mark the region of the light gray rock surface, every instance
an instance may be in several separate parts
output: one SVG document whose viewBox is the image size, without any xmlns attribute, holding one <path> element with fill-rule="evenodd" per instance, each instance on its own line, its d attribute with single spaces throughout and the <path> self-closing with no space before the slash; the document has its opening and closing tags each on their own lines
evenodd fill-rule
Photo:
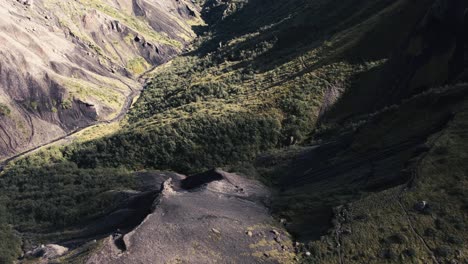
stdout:
<svg viewBox="0 0 468 264">
<path fill-rule="evenodd" d="M 68 248 L 59 245 L 53 244 L 49 244 L 45 245 L 42 245 L 35 249 L 31 251 L 26 253 L 26 256 L 31 257 L 37 257 L 43 260 L 52 259 L 59 257 L 63 255 L 68 252 Z"/>
<path fill-rule="evenodd" d="M 154 204 L 154 211 L 134 230 L 123 237 L 126 249 L 123 251 L 116 247 L 114 240 L 110 237 L 104 241 L 104 246 L 89 258 L 87 264 L 122 263 L 128 264 L 135 263 L 288 263 L 293 262 L 294 257 L 292 241 L 286 231 L 281 228 L 279 222 L 273 219 L 264 203 L 268 199 L 269 191 L 258 182 L 246 179 L 238 175 L 216 170 L 209 173 L 219 179 L 200 186 L 192 186 L 188 191 L 181 188 L 185 184 L 171 179 L 164 182 L 161 194 Z"/>
</svg>

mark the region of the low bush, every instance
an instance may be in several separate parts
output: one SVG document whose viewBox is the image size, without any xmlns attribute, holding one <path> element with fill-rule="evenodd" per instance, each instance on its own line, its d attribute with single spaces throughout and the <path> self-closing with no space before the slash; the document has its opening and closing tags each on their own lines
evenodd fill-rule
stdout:
<svg viewBox="0 0 468 264">
<path fill-rule="evenodd" d="M 437 247 L 434 252 L 436 256 L 441 257 L 448 257 L 452 252 L 452 248 L 450 246 L 444 245 L 443 246 Z"/>
<path fill-rule="evenodd" d="M 80 223 L 101 213 L 112 206 L 112 200 L 101 199 L 99 195 L 110 190 L 132 188 L 134 183 L 133 177 L 128 171 L 119 169 L 80 169 L 73 163 L 64 161 L 44 166 L 32 166 L 26 163 L 7 169 L 0 178 L 0 188 L 5 198 L 1 204 L 6 208 L 5 213 L 10 223 L 14 223 L 19 230 L 37 230 L 45 228 L 60 228 Z"/>
<path fill-rule="evenodd" d="M 0 103 L 0 116 L 9 116 L 11 114 L 11 110 L 10 109 L 7 105 Z"/>
</svg>

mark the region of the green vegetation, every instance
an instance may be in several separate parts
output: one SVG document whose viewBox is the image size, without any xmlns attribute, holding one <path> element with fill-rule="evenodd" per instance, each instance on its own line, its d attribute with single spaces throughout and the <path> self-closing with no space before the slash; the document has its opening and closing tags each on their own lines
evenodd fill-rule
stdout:
<svg viewBox="0 0 468 264">
<path fill-rule="evenodd" d="M 35 110 L 39 109 L 38 108 L 38 102 L 36 101 L 31 101 L 30 104 L 31 108 Z"/>
<path fill-rule="evenodd" d="M 201 21 L 197 12 L 193 17 L 188 18 L 169 12 L 165 13 L 166 5 L 152 5 L 147 16 L 135 16 L 131 5 L 123 4 L 114 4 L 103 1 L 91 0 L 69 1 L 47 0 L 42 3 L 49 14 L 53 14 L 45 17 L 53 16 L 59 27 L 72 42 L 85 49 L 86 60 L 95 61 L 96 68 L 80 65 L 86 68 L 81 71 L 75 71 L 68 76 L 58 76 L 56 81 L 66 89 L 70 100 L 74 98 L 94 105 L 99 108 L 100 119 L 112 119 L 118 115 L 129 92 L 129 87 L 135 88 L 139 84 L 133 80 L 136 76 L 130 76 L 133 74 L 138 75 L 144 72 L 157 62 L 166 59 L 182 50 L 185 43 L 191 40 L 194 35 L 190 25 L 198 25 Z M 71 108 L 71 102 L 66 101 L 61 105 L 54 105 L 58 110 Z M 160 54 L 152 54 L 157 47 L 164 51 Z M 44 15 L 39 13 L 37 19 L 44 19 Z M 124 78 L 117 77 L 123 73 L 128 76 Z M 139 36 L 141 41 L 135 41 L 135 36 Z M 110 76 L 105 72 L 113 72 Z M 158 15 L 152 10 L 158 10 Z M 152 11 L 154 15 L 149 15 Z"/>
<path fill-rule="evenodd" d="M 0 177 L 0 187 L 4 196 L 4 203 L 9 216 L 8 220 L 15 224 L 15 229 L 23 231 L 43 231 L 51 228 L 55 230 L 83 222 L 105 212 L 112 209 L 112 205 L 116 203 L 108 191 L 121 189 L 132 188 L 134 180 L 131 173 L 122 169 L 99 169 L 91 170 L 78 168 L 75 164 L 65 161 L 57 149 L 51 149 L 20 160 L 9 166 Z"/>
<path fill-rule="evenodd" d="M 7 209 L 3 206 L 4 202 L 3 193 L 0 197 L 0 253 L 1 251 L 0 258 L 0 263 L 12 263 L 17 257 L 21 252 L 21 247 L 20 249 L 21 242 L 19 238 L 8 223 L 8 219 L 6 218 L 7 214 Z"/>
<path fill-rule="evenodd" d="M 116 134 L 79 145 L 72 146 L 64 150 L 66 159 L 75 163 L 81 168 L 114 167 L 124 166 L 133 169 L 148 168 L 169 169 L 190 173 L 213 167 L 248 161 L 265 150 L 307 142 L 324 107 L 323 100 L 331 90 L 339 92 L 350 87 L 355 76 L 380 66 L 385 60 L 378 60 L 364 63 L 352 62 L 340 57 L 346 47 L 337 42 L 339 34 L 328 41 L 326 45 L 308 44 L 303 39 L 293 40 L 285 46 L 273 36 L 289 37 L 289 30 L 296 25 L 287 24 L 277 17 L 269 16 L 260 24 L 269 23 L 252 33 L 249 25 L 239 25 L 229 16 L 238 16 L 243 21 L 250 18 L 257 4 L 231 9 L 225 13 L 226 18 L 213 29 L 208 29 L 190 54 L 175 59 L 170 64 L 159 69 L 129 114 L 128 124 Z M 322 12 L 324 7 L 308 4 L 311 8 L 306 13 L 303 9 L 298 15 L 298 23 L 304 23 L 303 19 L 310 12 Z M 286 19 L 291 11 L 276 3 L 272 8 L 282 18 Z M 344 13 L 332 14 L 320 22 L 326 24 L 345 15 Z M 132 64 L 141 68 L 140 60 L 134 60 Z M 211 43 L 226 43 L 213 48 Z M 295 8 L 296 3 L 287 3 L 288 7 Z M 386 7 L 371 5 L 373 9 Z M 326 99 L 333 103 L 334 98 Z M 226 34 L 234 30 L 235 34 Z"/>
<path fill-rule="evenodd" d="M 145 59 L 141 57 L 137 57 L 128 61 L 127 66 L 127 67 L 133 74 L 137 76 L 140 75 L 149 69 L 150 65 Z"/>
<path fill-rule="evenodd" d="M 432 90 L 409 99 L 400 105 L 388 108 L 368 116 L 368 120 L 354 132 L 351 141 L 334 150 L 333 144 L 314 151 L 309 148 L 296 148 L 277 151 L 264 156 L 255 163 L 254 169 L 271 185 L 281 190 L 280 194 L 273 202 L 274 213 L 291 221 L 289 228 L 299 239 L 305 242 L 304 249 L 312 253 L 311 257 L 303 259 L 307 263 L 339 263 L 341 259 L 347 263 L 398 262 L 409 263 L 432 262 L 433 255 L 442 262 L 448 259 L 459 259 L 464 253 L 466 230 L 464 224 L 468 216 L 464 212 L 468 202 L 461 194 L 466 187 L 466 178 L 462 176 L 466 166 L 460 163 L 465 156 L 466 140 L 460 136 L 466 124 L 466 104 L 468 85 L 457 85 Z M 413 140 L 420 141 L 418 150 L 413 148 L 393 150 Z M 424 210 L 418 210 L 416 205 L 424 200 L 429 204 Z M 383 159 L 374 158 L 382 152 L 386 153 Z M 453 112 L 457 112 L 453 120 L 450 116 Z M 431 149 L 421 153 L 421 148 Z M 388 181 L 381 186 L 380 180 Z M 342 140 L 335 135 L 335 140 Z M 383 174 L 386 178 L 378 178 Z"/>
<path fill-rule="evenodd" d="M 131 131 L 121 132 L 109 137 L 85 143 L 74 149 L 72 145 L 69 150 L 65 150 L 69 159 L 79 166 L 88 168 L 125 166 L 135 169 L 147 168 L 174 169 L 183 172 L 194 172 L 233 162 L 252 159 L 259 153 L 275 146 L 279 136 L 279 124 L 274 116 L 258 114 L 254 115 L 247 113 L 214 117 L 207 114 L 195 114 L 188 118 L 178 118 L 167 124 L 152 125 L 148 127 L 134 127 Z"/>
<path fill-rule="evenodd" d="M 148 40 L 152 42 L 170 45 L 179 48 L 182 46 L 181 43 L 164 35 L 159 33 L 152 29 L 150 25 L 145 21 L 135 16 L 128 15 L 124 10 L 119 10 L 101 1 L 93 0 L 80 0 L 80 3 L 87 7 L 94 8 L 102 12 L 107 15 L 124 22 L 131 28 L 137 32 L 144 35 Z"/>
<path fill-rule="evenodd" d="M 84 102 L 90 102 L 94 104 L 97 102 L 101 103 L 106 107 L 113 110 L 112 116 L 117 115 L 125 99 L 123 92 L 127 89 L 121 82 L 102 77 L 98 79 L 100 83 L 96 84 L 91 82 L 74 77 L 72 78 L 64 78 L 63 84 L 68 90 L 68 95 L 62 101 L 59 106 L 63 109 L 70 109 L 73 105 L 73 100 L 80 100 Z"/>
<path fill-rule="evenodd" d="M 337 243 L 333 235 L 334 230 L 322 241 L 311 242 L 310 246 L 316 252 L 311 263 L 320 262 L 333 262 L 342 257 L 347 263 L 380 262 L 395 262 L 410 263 L 433 262 L 433 258 L 437 258 L 441 264 L 453 260 L 460 261 L 467 254 L 466 245 L 467 232 L 465 225 L 467 218 L 466 210 L 468 202 L 464 194 L 467 184 L 467 179 L 464 175 L 466 168 L 464 161 L 466 154 L 467 140 L 459 135 L 465 133 L 460 129 L 466 125 L 466 111 L 458 113 L 446 129 L 430 138 L 428 142 L 434 146 L 430 152 L 421 158 L 413 169 L 418 170 L 410 189 L 405 185 L 374 194 L 354 202 L 348 208 L 348 212 L 353 216 L 339 228 L 353 231 L 342 235 L 340 239 L 341 249 L 329 250 L 326 243 Z M 417 205 L 425 200 L 428 204 L 422 209 L 417 209 Z"/>
<path fill-rule="evenodd" d="M 11 114 L 11 110 L 10 109 L 7 105 L 0 103 L 0 116 L 9 116 Z"/>
<path fill-rule="evenodd" d="M 44 232 L 53 227 L 66 228 L 104 213 L 113 207 L 115 197 L 111 191 L 133 188 L 132 172 L 147 169 L 173 170 L 184 173 L 194 173 L 222 165 L 256 176 L 279 191 L 272 203 L 272 213 L 290 221 L 289 230 L 305 244 L 300 247 L 312 253 L 300 261 L 315 263 L 380 263 L 384 262 L 427 263 L 434 257 L 446 261 L 465 255 L 467 209 L 465 167 L 467 141 L 464 135 L 467 117 L 465 113 L 466 84 L 429 89 L 417 95 L 406 93 L 406 85 L 388 81 L 399 71 L 397 62 L 389 58 L 392 51 L 418 24 L 430 6 L 430 1 L 330 1 L 282 0 L 266 4 L 262 1 L 234 1 L 204 13 L 208 26 L 199 29 L 200 35 L 189 52 L 158 68 L 121 127 L 94 136 L 92 130 L 88 139 L 64 147 L 51 149 L 19 160 L 7 166 L 0 178 L 0 188 L 8 215 L 7 221 L 21 231 Z M 148 65 L 144 58 L 135 58 L 127 62 L 127 68 L 136 75 L 146 72 Z M 76 83 L 76 93 L 103 97 L 110 103 L 116 101 L 104 93 L 91 93 Z M 116 11 L 93 1 L 81 0 L 110 14 Z M 413 205 L 426 200 L 430 209 L 416 210 Z M 327 142 L 317 152 L 307 144 Z M 410 54 L 417 54 L 419 45 L 410 42 Z M 424 85 L 439 84 L 438 75 L 435 81 L 430 79 Z M 428 59 L 429 69 L 433 70 L 433 59 Z M 397 100 L 381 97 L 399 95 Z M 127 21 L 137 27 L 140 21 Z M 378 93 L 387 87 L 385 95 Z M 207 8 L 214 3 L 206 1 Z"/>
<path fill-rule="evenodd" d="M 64 109 L 70 109 L 72 106 L 72 101 L 69 99 L 64 99 L 60 104 L 61 108 Z"/>
<path fill-rule="evenodd" d="M 330 91 L 342 91 L 348 89 L 359 74 L 370 71 L 384 63 L 389 50 L 384 50 L 377 56 L 347 57 L 353 47 L 340 40 L 352 29 L 372 32 L 374 26 L 379 26 L 378 10 L 393 10 L 392 5 L 383 0 L 371 2 L 363 1 L 358 4 L 348 0 L 343 6 L 353 6 L 351 11 L 345 8 L 329 12 L 336 4 L 321 5 L 316 1 L 280 1 L 268 7 L 271 12 L 265 12 L 265 16 L 252 15 L 259 9 L 259 3 L 246 1 L 225 6 L 227 12 L 206 14 L 207 21 L 221 20 L 212 27 L 207 27 L 190 54 L 177 58 L 168 65 L 160 68 L 129 114 L 128 124 L 115 134 L 83 143 L 71 145 L 58 150 L 60 159 L 48 159 L 35 163 L 36 155 L 11 165 L 3 174 L 1 187 L 16 201 L 8 206 L 18 226 L 34 228 L 56 225 L 64 227 L 73 223 L 82 217 L 90 217 L 101 210 L 98 205 L 80 209 L 80 204 L 93 203 L 89 198 L 110 189 L 130 186 L 124 172 L 111 179 L 111 174 L 123 167 L 132 170 L 146 168 L 171 169 L 187 173 L 195 172 L 214 167 L 251 161 L 260 153 L 275 148 L 308 142 L 320 114 L 324 109 L 324 99 Z M 104 97 L 109 104 L 114 101 L 106 95 L 91 92 L 77 81 L 70 85 L 77 95 Z M 139 58 L 129 63 L 134 72 L 141 72 L 143 65 Z M 92 183 L 101 187 L 86 194 L 84 186 Z M 348 17 L 355 20 L 345 26 L 334 23 Z M 113 11 L 91 1 L 82 1 L 108 12 Z M 18 184 L 30 188 L 19 193 Z M 43 187 L 35 191 L 37 180 Z M 61 108 L 70 107 L 65 100 Z M 74 180 L 83 177 L 87 182 Z M 315 34 L 302 34 L 311 30 Z M 35 197 L 40 193 L 44 194 L 42 198 Z M 331 104 L 335 98 L 328 98 Z M 356 35 L 357 42 L 361 35 Z"/>
</svg>

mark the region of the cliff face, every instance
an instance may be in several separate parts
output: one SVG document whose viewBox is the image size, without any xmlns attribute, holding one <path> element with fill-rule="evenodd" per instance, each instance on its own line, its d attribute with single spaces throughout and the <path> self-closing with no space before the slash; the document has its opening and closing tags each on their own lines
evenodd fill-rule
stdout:
<svg viewBox="0 0 468 264">
<path fill-rule="evenodd" d="M 137 77 L 155 65 L 163 63 L 181 52 L 186 44 L 195 36 L 190 25 L 200 22 L 197 9 L 190 1 L 175 1 L 120 0 L 98 1 L 93 0 L 65 1 L 45 0 L 29 1 L 1 0 L 0 5 L 0 41 L 2 45 L 0 52 L 0 159 L 48 142 L 78 128 L 97 122 L 119 118 L 129 105 L 132 97 L 136 95 L 141 86 L 137 81 Z"/>
</svg>

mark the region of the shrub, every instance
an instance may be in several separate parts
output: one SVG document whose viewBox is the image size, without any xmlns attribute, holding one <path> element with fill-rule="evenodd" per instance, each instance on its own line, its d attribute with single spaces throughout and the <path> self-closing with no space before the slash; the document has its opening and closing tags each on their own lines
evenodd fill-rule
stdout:
<svg viewBox="0 0 468 264">
<path fill-rule="evenodd" d="M 434 237 L 436 234 L 436 230 L 432 228 L 427 228 L 424 232 L 424 236 L 430 237 Z"/>
<path fill-rule="evenodd" d="M 464 242 L 463 239 L 455 235 L 449 235 L 447 239 L 447 243 L 448 242 L 451 244 L 459 245 L 463 245 Z"/>
<path fill-rule="evenodd" d="M 378 255 L 382 258 L 391 260 L 395 260 L 397 257 L 397 255 L 392 249 L 389 248 L 381 250 L 380 254 Z"/>
<path fill-rule="evenodd" d="M 416 250 L 412 248 L 407 248 L 409 249 L 405 249 L 403 252 L 404 255 L 411 257 L 415 257 L 417 254 Z"/>
<path fill-rule="evenodd" d="M 18 258 L 21 252 L 21 242 L 19 238 L 15 235 L 13 230 L 7 223 L 7 211 L 4 205 L 5 199 L 0 197 L 0 263 L 11 263 Z"/>
<path fill-rule="evenodd" d="M 11 114 L 11 110 L 10 109 L 7 105 L 0 103 L 0 116 L 9 116 Z"/>
<path fill-rule="evenodd" d="M 407 241 L 407 237 L 405 235 L 397 233 L 398 234 L 395 234 L 389 237 L 388 240 L 391 243 L 398 244 L 402 244 L 406 242 Z"/>
<path fill-rule="evenodd" d="M 55 164 L 38 166 L 34 166 L 29 162 L 20 163 L 12 168 L 6 170 L 0 180 L 0 189 L 6 197 L 3 202 L 12 221 L 19 230 L 34 230 L 51 227 L 58 228 L 76 224 L 84 221 L 88 218 L 104 212 L 112 206 L 112 200 L 104 201 L 99 195 L 110 190 L 132 188 L 134 180 L 129 172 L 119 169 L 98 169 L 92 170 L 80 169 L 73 163 L 63 161 Z"/>
<path fill-rule="evenodd" d="M 184 119 L 165 125 L 142 129 L 138 126 L 110 137 L 88 143 L 68 151 L 68 158 L 82 168 L 111 167 L 126 166 L 130 168 L 148 167 L 162 169 L 171 169 L 187 173 L 198 172 L 202 170 L 215 167 L 253 159 L 256 155 L 277 145 L 280 129 L 280 125 L 274 116 L 266 115 L 253 115 L 247 113 L 217 117 L 203 114 Z"/>
<path fill-rule="evenodd" d="M 452 252 L 452 248 L 446 245 L 442 245 L 442 246 L 436 248 L 434 252 L 436 256 L 441 257 L 448 257 Z"/>
<path fill-rule="evenodd" d="M 437 155 L 447 155 L 449 151 L 447 146 L 437 146 L 436 148 L 435 146 L 434 153 Z"/>
<path fill-rule="evenodd" d="M 62 109 L 70 109 L 72 106 L 72 101 L 69 99 L 64 99 L 61 103 L 60 105 Z"/>
</svg>

